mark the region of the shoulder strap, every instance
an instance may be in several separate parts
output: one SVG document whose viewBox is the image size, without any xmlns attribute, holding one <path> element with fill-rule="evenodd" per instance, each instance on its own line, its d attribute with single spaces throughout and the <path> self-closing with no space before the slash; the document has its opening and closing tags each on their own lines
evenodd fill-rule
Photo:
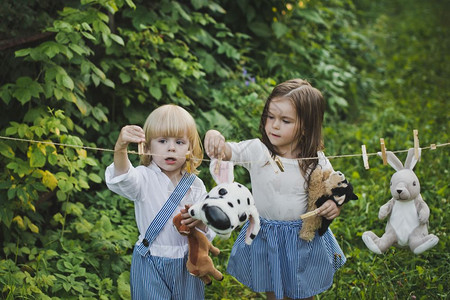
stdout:
<svg viewBox="0 0 450 300">
<path fill-rule="evenodd" d="M 139 245 L 137 249 L 142 256 L 145 256 L 148 251 L 150 246 L 169 219 L 182 199 L 183 199 L 189 188 L 195 179 L 196 175 L 186 172 L 183 176 L 170 196 L 161 209 L 157 214 L 149 226 L 146 232 L 143 242 Z"/>
</svg>

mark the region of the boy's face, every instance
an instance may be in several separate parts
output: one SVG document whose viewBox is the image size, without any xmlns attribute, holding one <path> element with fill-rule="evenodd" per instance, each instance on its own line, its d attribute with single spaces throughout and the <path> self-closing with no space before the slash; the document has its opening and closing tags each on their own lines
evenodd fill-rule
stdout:
<svg viewBox="0 0 450 300">
<path fill-rule="evenodd" d="M 181 173 L 184 164 L 186 160 L 186 155 L 189 150 L 189 138 L 185 135 L 182 137 L 158 137 L 151 139 L 150 144 L 150 151 L 152 154 L 152 159 L 165 174 L 170 178 Z"/>
<path fill-rule="evenodd" d="M 297 141 L 298 121 L 295 107 L 289 99 L 283 98 L 274 98 L 269 105 L 269 106 L 265 129 L 267 135 L 270 141 L 275 148 L 283 157 L 290 158 L 294 158 L 296 157 L 294 152 L 297 146 Z"/>
</svg>

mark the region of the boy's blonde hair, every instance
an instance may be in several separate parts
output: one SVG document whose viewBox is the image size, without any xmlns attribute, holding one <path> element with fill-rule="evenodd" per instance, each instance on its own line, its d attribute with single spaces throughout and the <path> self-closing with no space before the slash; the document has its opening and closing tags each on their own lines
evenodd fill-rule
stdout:
<svg viewBox="0 0 450 300">
<path fill-rule="evenodd" d="M 143 128 L 146 136 L 146 148 L 149 149 L 151 139 L 159 137 L 182 137 L 186 134 L 189 141 L 190 161 L 190 167 L 191 173 L 198 174 L 199 172 L 196 168 L 201 164 L 203 157 L 203 151 L 200 138 L 195 121 L 191 115 L 183 108 L 179 106 L 171 104 L 167 104 L 159 107 L 150 113 L 146 120 Z M 140 159 L 142 165 L 148 166 L 152 160 L 152 155 L 142 155 Z M 187 170 L 185 162 L 184 168 Z"/>
</svg>

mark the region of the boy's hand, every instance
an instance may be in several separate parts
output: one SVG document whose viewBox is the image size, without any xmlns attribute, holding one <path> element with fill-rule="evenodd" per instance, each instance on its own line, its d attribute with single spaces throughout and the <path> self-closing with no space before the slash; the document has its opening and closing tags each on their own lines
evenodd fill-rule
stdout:
<svg viewBox="0 0 450 300">
<path fill-rule="evenodd" d="M 196 227 L 197 227 L 203 231 L 206 231 L 206 225 L 200 220 L 199 220 L 192 218 L 188 212 L 188 208 L 191 206 L 189 205 L 185 208 L 181 209 L 181 215 L 183 219 L 181 222 L 181 224 L 186 225 L 191 228 Z"/>
<path fill-rule="evenodd" d="M 115 146 L 115 150 L 122 150 L 127 149 L 129 143 L 140 143 L 145 142 L 145 134 L 142 128 L 138 126 L 134 125 L 127 125 L 122 128 L 118 138 Z"/>
</svg>

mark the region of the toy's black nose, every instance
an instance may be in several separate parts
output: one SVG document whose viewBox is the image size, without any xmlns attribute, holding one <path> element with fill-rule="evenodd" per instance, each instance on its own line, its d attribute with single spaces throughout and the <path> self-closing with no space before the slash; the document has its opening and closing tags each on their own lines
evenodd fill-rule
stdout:
<svg viewBox="0 0 450 300">
<path fill-rule="evenodd" d="M 403 190 L 396 190 L 398 194 L 401 194 Z"/>
<path fill-rule="evenodd" d="M 207 206 L 202 208 L 205 212 L 205 214 L 206 218 L 210 225 L 220 230 L 225 230 L 230 228 L 231 224 L 230 220 L 226 214 L 219 207 L 215 206 Z"/>
</svg>

